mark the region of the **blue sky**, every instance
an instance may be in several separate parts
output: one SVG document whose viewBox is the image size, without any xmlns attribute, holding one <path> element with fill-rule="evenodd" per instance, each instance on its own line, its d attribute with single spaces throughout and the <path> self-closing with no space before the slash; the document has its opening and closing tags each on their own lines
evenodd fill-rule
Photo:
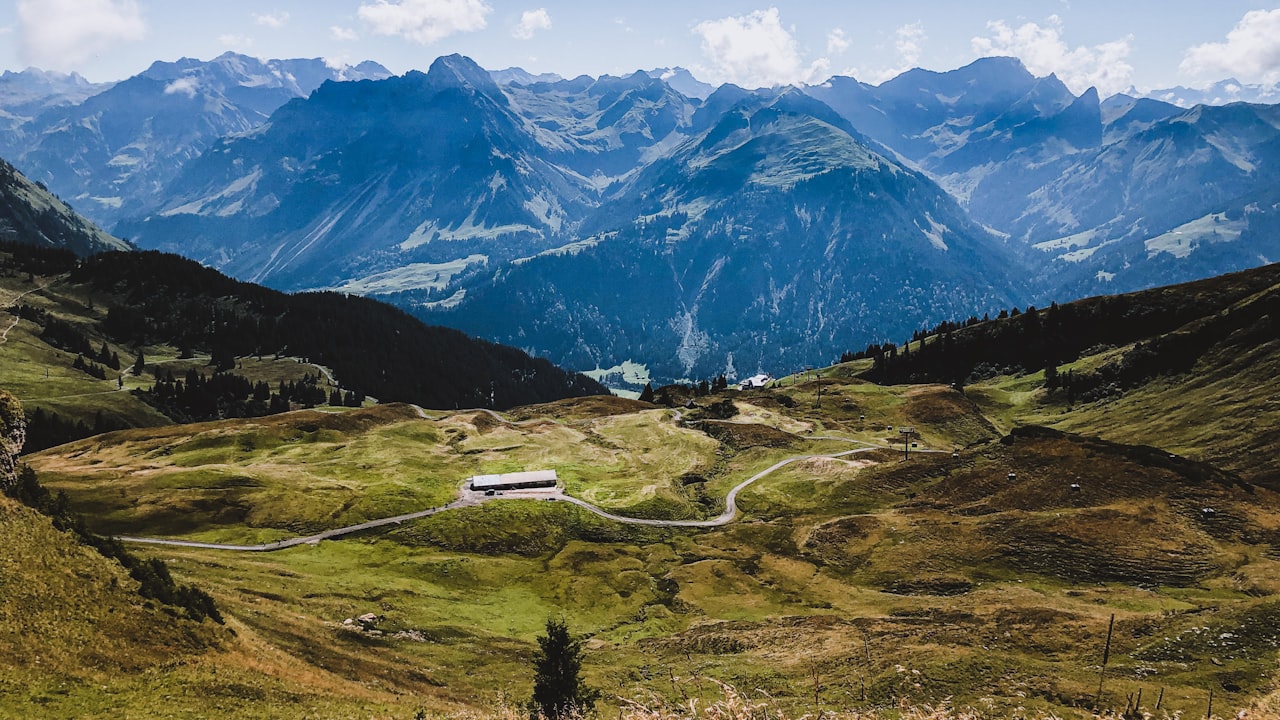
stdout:
<svg viewBox="0 0 1280 720">
<path fill-rule="evenodd" d="M 766 2 L 652 0 L 622 3 L 557 0 L 8 0 L 0 5 L 0 68 L 16 70 L 29 66 L 79 72 L 94 81 L 121 79 L 145 69 L 153 60 L 173 60 L 183 56 L 208 59 L 229 50 L 262 57 L 322 57 L 351 64 L 372 58 L 398 73 L 427 67 L 439 54 L 464 53 L 491 70 L 517 65 L 533 72 L 600 75 L 669 66 L 687 67 L 703 80 L 755 86 L 820 81 L 836 73 L 875 83 L 915 66 L 948 71 L 984 55 L 1016 55 L 1038 76 L 1056 72 L 1076 93 L 1097 85 L 1105 96 L 1133 85 L 1146 90 L 1179 84 L 1192 86 L 1232 76 L 1246 83 L 1280 83 L 1280 5 L 1232 0 L 1018 0 L 831 2 L 797 0 Z"/>
</svg>

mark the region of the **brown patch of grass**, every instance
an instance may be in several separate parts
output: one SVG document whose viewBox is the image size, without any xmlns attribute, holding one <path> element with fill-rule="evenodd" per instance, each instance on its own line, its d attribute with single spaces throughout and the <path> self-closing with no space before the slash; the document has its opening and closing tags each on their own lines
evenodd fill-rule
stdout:
<svg viewBox="0 0 1280 720">
<path fill-rule="evenodd" d="M 942 434 L 949 442 L 966 445 L 993 439 L 999 436 L 999 432 L 982 414 L 977 406 L 960 392 L 941 385 L 914 386 L 907 392 L 904 412 L 908 420 L 915 425 L 927 427 L 929 431 Z"/>
<path fill-rule="evenodd" d="M 790 447 L 801 438 L 765 425 L 706 420 L 700 423 L 699 427 L 712 437 L 737 450 L 757 447 L 780 448 Z"/>
<path fill-rule="evenodd" d="M 629 414 L 656 408 L 651 404 L 611 395 L 592 396 L 566 399 L 547 403 L 517 407 L 506 413 L 516 420 L 525 420 L 546 417 L 561 419 L 590 419 Z"/>
</svg>

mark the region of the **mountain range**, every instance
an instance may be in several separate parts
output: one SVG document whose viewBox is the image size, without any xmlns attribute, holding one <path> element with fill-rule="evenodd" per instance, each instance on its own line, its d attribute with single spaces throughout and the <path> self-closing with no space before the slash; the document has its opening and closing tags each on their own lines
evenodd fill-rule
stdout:
<svg viewBox="0 0 1280 720">
<path fill-rule="evenodd" d="M 156 62 L 140 74 L 109 86 L 90 86 L 77 76 L 60 77 L 33 72 L 9 75 L 16 86 L 23 75 L 31 98 L 24 103 L 0 106 L 6 113 L 31 112 L 32 118 L 0 134 L 0 155 L 16 163 L 30 178 L 42 182 L 61 197 L 81 207 L 95 221 L 107 227 L 120 218 L 149 207 L 186 162 L 196 157 L 218 138 L 258 127 L 286 100 L 307 95 L 325 81 L 388 77 L 391 73 L 376 63 L 366 62 L 354 67 L 331 68 L 321 60 L 262 60 L 228 52 L 209 62 L 184 58 L 174 62 Z M 38 98 L 42 87 L 50 98 L 41 102 Z"/>
<path fill-rule="evenodd" d="M 419 315 L 586 370 L 639 363 L 664 380 L 811 364 L 948 318 L 1200 278 L 1276 259 L 1280 111 L 1264 105 L 1181 106 L 1148 97 L 1075 95 L 1055 76 L 1035 77 L 1013 58 L 986 58 L 948 73 L 913 70 L 877 86 L 840 76 L 815 86 L 759 90 L 706 86 L 679 68 L 573 80 L 512 69 L 490 73 L 463 56 L 440 57 L 429 70 L 396 77 L 370 64 L 335 71 L 316 61 L 259 61 L 227 54 L 210 63 L 159 64 L 82 102 L 49 109 L 9 134 L 0 152 L 138 246 L 179 252 L 236 276 L 288 290 L 330 289 L 385 298 Z"/>
</svg>

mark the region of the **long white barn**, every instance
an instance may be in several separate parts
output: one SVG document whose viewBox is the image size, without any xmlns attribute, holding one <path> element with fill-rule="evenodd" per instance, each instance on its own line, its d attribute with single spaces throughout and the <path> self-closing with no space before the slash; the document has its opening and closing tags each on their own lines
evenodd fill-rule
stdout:
<svg viewBox="0 0 1280 720">
<path fill-rule="evenodd" d="M 556 487 L 558 480 L 558 476 L 555 470 L 540 470 L 513 473 L 482 475 L 473 476 L 469 482 L 470 489 L 477 491 L 519 489 Z"/>
</svg>

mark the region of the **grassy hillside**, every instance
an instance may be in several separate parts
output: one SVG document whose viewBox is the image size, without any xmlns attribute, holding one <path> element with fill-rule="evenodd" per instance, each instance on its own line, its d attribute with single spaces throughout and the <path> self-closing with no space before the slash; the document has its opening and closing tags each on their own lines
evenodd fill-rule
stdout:
<svg viewBox="0 0 1280 720">
<path fill-rule="evenodd" d="M 602 396 L 523 406 L 501 416 L 482 411 L 424 411 L 407 404 L 297 411 L 260 418 L 130 429 L 98 435 L 30 456 L 32 465 L 101 531 L 236 543 L 264 542 L 442 505 L 471 474 L 553 468 L 570 495 L 632 517 L 681 519 L 717 516 L 731 488 L 787 458 L 796 460 L 740 491 L 738 521 L 713 529 L 660 528 L 611 522 L 569 503 L 502 498 L 335 540 L 262 554 L 139 545 L 138 553 L 168 560 L 176 576 L 210 591 L 235 634 L 189 651 L 185 664 L 113 669 L 114 706 L 146 717 L 162 696 L 182 715 L 199 715 L 202 692 L 247 717 L 412 717 L 416 711 L 502 713 L 529 695 L 534 642 L 549 615 L 586 634 L 588 682 L 605 691 L 604 712 L 673 714 L 691 698 L 719 699 L 723 682 L 768 701 L 772 713 L 863 712 L 893 718 L 901 700 L 976 708 L 978 715 L 1092 717 L 1095 707 L 1120 711 L 1141 697 L 1142 710 L 1203 717 L 1212 692 L 1215 714 L 1274 711 L 1280 642 L 1280 492 L 1275 477 L 1276 281 L 1264 270 L 1173 290 L 1129 298 L 1109 343 L 1064 336 L 1040 346 L 1055 351 L 1056 382 L 1015 354 L 1028 315 L 949 329 L 953 349 L 980 337 L 990 350 L 963 391 L 939 383 L 877 385 L 862 377 L 884 369 L 874 357 L 784 378 L 770 389 L 702 395 L 670 389 L 676 409 Z M 99 712 L 105 703 L 74 675 L 68 695 L 50 700 L 50 717 Z M 889 361 L 928 372 L 944 342 L 937 336 Z M 3 700 L 49 694 L 44 677 L 8 679 Z M 48 650 L 79 662 L 72 636 L 53 635 Z M 1112 616 L 1116 627 L 1098 701 L 1100 661 Z M 1106 379 L 1071 398 L 1063 380 Z M 344 621 L 366 612 L 381 616 L 370 630 Z M 1061 318 L 1103 312 L 1063 306 Z M 280 372 L 269 358 L 245 371 Z"/>
<path fill-rule="evenodd" d="M 1021 424 L 1039 424 L 1123 442 L 1153 444 L 1192 458 L 1209 461 L 1254 481 L 1271 485 L 1280 482 L 1280 388 L 1275 381 L 1280 375 L 1280 264 L 1203 281 L 1114 297 L 1091 299 L 1019 316 L 945 330 L 878 360 L 861 374 L 876 378 L 968 378 L 966 393 L 1002 431 Z"/>
<path fill-rule="evenodd" d="M 839 459 L 805 459 L 761 480 L 740 495 L 743 521 L 706 532 L 613 524 L 568 504 L 502 500 L 439 514 L 392 530 L 262 555 L 175 548 L 160 551 L 183 580 L 197 580 L 214 594 L 223 612 L 271 652 L 299 664 L 299 672 L 330 672 L 348 682 L 378 681 L 405 693 L 403 717 L 419 702 L 422 682 L 447 701 L 488 708 L 499 691 L 520 699 L 528 692 L 532 643 L 548 615 L 564 615 L 576 631 L 588 633 L 588 674 L 612 699 L 720 692 L 710 678 L 767 692 L 788 712 L 895 705 L 899 698 L 1009 709 L 1018 706 L 1076 716 L 1093 704 L 1107 621 L 1115 613 L 1117 628 L 1103 699 L 1113 709 L 1142 687 L 1148 710 L 1163 687 L 1162 709 L 1202 713 L 1211 687 L 1217 708 L 1244 707 L 1270 690 L 1280 626 L 1279 506 L 1276 492 L 1223 470 L 1155 450 L 1029 427 L 1003 439 L 965 396 L 943 386 L 880 387 L 835 369 L 781 388 L 705 398 L 702 407 L 729 398 L 739 411 L 731 421 L 706 422 L 632 401 L 589 399 L 525 408 L 501 421 L 483 413 L 419 413 L 403 405 L 332 414 L 298 412 L 262 420 L 119 432 L 34 455 L 42 477 L 113 531 L 238 541 L 270 539 L 438 504 L 470 473 L 556 467 L 572 493 L 629 514 L 677 517 L 714 515 L 729 487 L 786 456 L 844 451 L 853 445 L 810 436 L 862 439 L 881 448 Z M 378 635 L 351 630 L 342 620 L 368 611 L 382 615 Z M 906 462 L 896 427 L 914 424 L 920 445 Z M 269 697 L 261 702 L 285 716 L 301 716 Z"/>
</svg>

